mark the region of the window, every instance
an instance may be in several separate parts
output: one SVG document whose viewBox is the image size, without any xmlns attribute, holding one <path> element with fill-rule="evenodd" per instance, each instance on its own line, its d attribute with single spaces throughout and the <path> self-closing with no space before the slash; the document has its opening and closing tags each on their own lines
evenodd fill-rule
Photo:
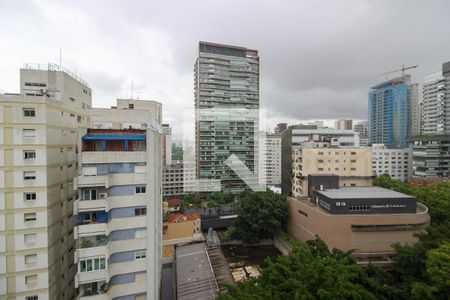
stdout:
<svg viewBox="0 0 450 300">
<path fill-rule="evenodd" d="M 36 295 L 32 295 L 34 296 L 27 296 L 26 295 L 25 300 L 38 300 L 38 296 Z"/>
<path fill-rule="evenodd" d="M 33 108 L 23 108 L 23 116 L 26 117 L 35 117 L 35 109 Z"/>
<path fill-rule="evenodd" d="M 37 240 L 36 239 L 37 234 L 35 233 L 30 233 L 28 234 L 24 234 L 24 243 L 28 244 L 33 243 Z"/>
<path fill-rule="evenodd" d="M 70 97 L 69 100 L 73 102 L 76 100 L 72 97 Z"/>
<path fill-rule="evenodd" d="M 24 213 L 24 220 L 25 222 L 32 221 L 36 221 L 36 213 Z"/>
<path fill-rule="evenodd" d="M 135 216 L 147 215 L 146 214 L 146 208 L 136 208 L 135 211 Z"/>
<path fill-rule="evenodd" d="M 35 180 L 36 178 L 36 172 L 34 171 L 25 171 L 23 172 L 24 180 Z"/>
<path fill-rule="evenodd" d="M 351 155 L 356 155 L 356 152 L 351 152 Z"/>
<path fill-rule="evenodd" d="M 28 138 L 34 138 L 35 136 L 35 129 L 23 129 L 23 137 Z"/>
<path fill-rule="evenodd" d="M 25 284 L 29 285 L 36 284 L 37 284 L 37 282 L 38 276 L 36 275 L 27 275 L 29 276 L 25 276 Z"/>
<path fill-rule="evenodd" d="M 351 168 L 351 171 L 356 171 L 356 168 Z"/>
<path fill-rule="evenodd" d="M 130 109 L 134 109 L 134 104 L 129 104 L 128 107 Z"/>
<path fill-rule="evenodd" d="M 94 271 L 101 270 L 106 268 L 106 262 L 105 258 L 95 258 L 93 259 L 81 260 L 79 265 L 80 267 L 80 272 L 89 272 Z"/>
<path fill-rule="evenodd" d="M 144 250 L 140 250 L 142 251 L 136 251 L 135 254 L 135 259 L 137 260 L 141 259 L 146 258 L 146 251 Z"/>
<path fill-rule="evenodd" d="M 356 160 L 351 160 L 351 163 L 356 163 Z"/>
<path fill-rule="evenodd" d="M 27 201 L 32 201 L 36 200 L 36 193 L 34 192 L 25 192 L 24 195 L 24 200 Z"/>
<path fill-rule="evenodd" d="M 34 159 L 36 158 L 36 154 L 35 150 L 24 150 L 23 153 L 24 159 Z"/>
<path fill-rule="evenodd" d="M 24 256 L 25 264 L 36 264 L 37 262 L 37 254 L 29 254 Z"/>
<path fill-rule="evenodd" d="M 95 189 L 84 189 L 84 195 L 83 200 L 97 200 L 98 198 L 98 191 Z"/>
<path fill-rule="evenodd" d="M 135 187 L 135 192 L 136 194 L 145 193 L 146 191 L 146 187 L 144 186 L 137 186 L 139 187 Z"/>
</svg>

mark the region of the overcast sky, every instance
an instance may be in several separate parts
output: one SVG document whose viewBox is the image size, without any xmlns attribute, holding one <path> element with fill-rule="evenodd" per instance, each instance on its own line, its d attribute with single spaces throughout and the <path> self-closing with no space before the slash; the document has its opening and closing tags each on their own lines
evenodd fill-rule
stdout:
<svg viewBox="0 0 450 300">
<path fill-rule="evenodd" d="M 344 118 L 367 119 L 367 93 L 370 86 L 384 79 L 380 73 L 400 68 L 402 64 L 420 66 L 411 72 L 414 81 L 421 82 L 425 75 L 439 71 L 443 62 L 450 60 L 450 1 L 374 0 L 334 1 L 302 0 L 286 1 L 204 0 L 133 1 L 95 0 L 50 1 L 0 0 L 0 92 L 17 92 L 19 88 L 19 69 L 24 62 L 45 63 L 59 61 L 59 49 L 62 48 L 62 64 L 81 75 L 93 90 L 93 106 L 106 107 L 114 105 L 116 97 L 130 97 L 131 82 L 134 82 L 134 98 L 157 100 L 163 103 L 164 122 L 171 123 L 176 135 L 181 134 L 180 113 L 182 108 L 193 106 L 193 69 L 199 40 L 243 46 L 259 50 L 261 66 L 260 97 L 261 107 L 267 108 L 270 128 L 278 122 L 286 121 L 291 124 L 307 120 Z"/>
</svg>

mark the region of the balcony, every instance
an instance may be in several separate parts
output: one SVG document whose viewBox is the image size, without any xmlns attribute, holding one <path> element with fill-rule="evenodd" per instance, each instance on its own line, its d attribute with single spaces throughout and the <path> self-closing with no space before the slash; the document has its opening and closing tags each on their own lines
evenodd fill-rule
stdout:
<svg viewBox="0 0 450 300">
<path fill-rule="evenodd" d="M 82 152 L 81 160 L 82 164 L 90 164 L 113 163 L 129 163 L 146 162 L 146 157 L 147 151 L 119 151 L 115 152 L 111 151 L 99 151 L 97 152 Z"/>
<path fill-rule="evenodd" d="M 114 299 L 118 297 L 121 297 L 129 295 L 145 293 L 146 291 L 146 280 L 136 280 L 135 282 L 124 284 L 114 285 L 110 287 L 109 292 L 111 299 Z"/>
<path fill-rule="evenodd" d="M 146 259 L 142 259 L 138 260 L 130 261 L 119 263 L 113 263 L 109 265 L 109 270 L 110 270 L 109 274 L 111 278 L 112 277 L 119 274 L 128 273 L 138 272 L 145 271 L 146 269 Z"/>
<path fill-rule="evenodd" d="M 108 300 L 111 298 L 107 295 L 109 294 L 103 293 L 105 294 L 100 294 L 88 296 L 79 296 L 75 299 L 80 300 Z"/>
<path fill-rule="evenodd" d="M 74 213 L 77 214 L 80 212 L 93 211 L 97 211 L 101 210 L 103 211 L 107 211 L 107 206 L 108 204 L 106 199 L 88 200 L 81 200 L 79 199 L 74 202 L 74 209 L 75 209 Z"/>
<path fill-rule="evenodd" d="M 123 230 L 131 228 L 141 228 L 146 227 L 146 216 L 135 216 L 137 217 L 120 218 L 116 218 L 111 220 L 108 225 L 106 229 L 107 229 L 107 233 L 119 230 Z"/>
<path fill-rule="evenodd" d="M 107 268 L 103 270 L 94 271 L 88 272 L 78 272 L 75 277 L 75 286 L 77 287 L 82 284 L 98 281 L 104 281 L 109 282 L 110 277 Z"/>
<path fill-rule="evenodd" d="M 74 228 L 74 238 L 77 239 L 81 236 L 90 236 L 101 235 L 105 235 L 107 234 L 107 230 L 108 224 L 106 223 L 99 223 L 95 224 L 87 224 L 76 226 Z"/>
<path fill-rule="evenodd" d="M 78 176 L 74 188 L 92 187 L 99 186 L 107 188 L 111 186 L 122 185 L 143 184 L 146 182 L 145 173 L 115 173 L 117 174 L 112 174 L 97 176 Z"/>
</svg>

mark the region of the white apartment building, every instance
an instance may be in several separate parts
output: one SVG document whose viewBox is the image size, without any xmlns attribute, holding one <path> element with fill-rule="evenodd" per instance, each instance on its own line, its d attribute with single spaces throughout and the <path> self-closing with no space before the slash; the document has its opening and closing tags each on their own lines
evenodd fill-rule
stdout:
<svg viewBox="0 0 450 300">
<path fill-rule="evenodd" d="M 281 185 L 281 135 L 273 134 L 267 134 L 265 142 L 265 165 L 266 185 Z"/>
<path fill-rule="evenodd" d="M 178 162 L 163 166 L 162 179 L 162 193 L 163 197 L 178 196 L 191 192 L 196 190 L 195 173 L 195 165 L 193 162 L 189 162 L 177 161 Z"/>
<path fill-rule="evenodd" d="M 97 127 L 89 130 L 81 139 L 81 156 L 80 165 L 81 173 L 77 179 L 75 187 L 78 191 L 78 198 L 74 204 L 74 212 L 77 222 L 73 233 L 76 240 L 75 261 L 78 270 L 75 279 L 75 285 L 78 289 L 79 299 L 159 299 L 160 292 L 162 249 L 162 201 L 161 197 L 162 149 L 162 132 L 161 123 L 153 116 L 161 114 L 160 105 L 153 105 L 156 111 L 144 105 L 140 109 L 132 108 L 101 109 L 97 108 L 92 110 L 92 121 Z M 134 104 L 131 99 L 127 104 Z"/>
<path fill-rule="evenodd" d="M 374 173 L 378 176 L 384 174 L 388 174 L 394 179 L 398 179 L 404 182 L 408 182 L 412 175 L 412 152 L 411 148 L 393 149 L 389 149 L 383 144 L 372 144 L 372 166 Z"/>
<path fill-rule="evenodd" d="M 91 90 L 86 83 L 58 65 L 47 65 L 26 65 L 20 72 L 20 94 L 8 94 L 0 95 L 0 299 L 42 300 L 53 299 L 72 299 L 75 293 L 74 280 L 76 269 L 74 262 L 73 213 L 73 203 L 76 197 L 73 185 L 77 170 L 78 138 L 90 122 L 89 111 L 91 104 Z"/>
</svg>

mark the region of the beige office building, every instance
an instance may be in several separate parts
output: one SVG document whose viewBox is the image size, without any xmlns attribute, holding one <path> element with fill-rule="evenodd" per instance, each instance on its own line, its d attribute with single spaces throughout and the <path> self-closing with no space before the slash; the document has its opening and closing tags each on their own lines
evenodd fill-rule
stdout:
<svg viewBox="0 0 450 300">
<path fill-rule="evenodd" d="M 339 178 L 338 182 L 340 187 L 360 186 L 371 186 L 373 173 L 372 170 L 372 152 L 370 148 L 347 148 L 329 147 L 329 143 L 311 142 L 306 142 L 299 146 L 292 146 L 292 168 L 293 172 L 292 181 L 292 196 L 304 196 L 308 195 L 308 175 L 337 175 Z"/>
<path fill-rule="evenodd" d="M 345 251 L 354 250 L 353 254 L 359 263 L 366 264 L 370 260 L 380 265 L 393 263 L 390 257 L 394 252 L 393 243 L 412 244 L 418 241 L 416 234 L 422 231 L 429 225 L 430 219 L 427 207 L 417 202 L 415 198 L 401 193 L 377 187 L 347 187 L 343 188 L 319 191 L 315 191 L 313 197 L 288 197 L 290 215 L 287 227 L 287 232 L 297 240 L 302 241 L 312 240 L 318 236 L 326 243 L 330 250 L 336 248 Z"/>
<path fill-rule="evenodd" d="M 76 272 L 74 261 L 73 213 L 73 201 L 76 197 L 76 192 L 73 187 L 73 180 L 77 173 L 78 139 L 90 122 L 89 111 L 91 104 L 91 89 L 79 78 L 59 66 L 58 65 L 26 65 L 20 72 L 20 94 L 8 94 L 0 95 L 0 291 L 0 299 L 44 300 L 49 299 L 72 299 L 75 291 L 73 278 Z"/>
</svg>

